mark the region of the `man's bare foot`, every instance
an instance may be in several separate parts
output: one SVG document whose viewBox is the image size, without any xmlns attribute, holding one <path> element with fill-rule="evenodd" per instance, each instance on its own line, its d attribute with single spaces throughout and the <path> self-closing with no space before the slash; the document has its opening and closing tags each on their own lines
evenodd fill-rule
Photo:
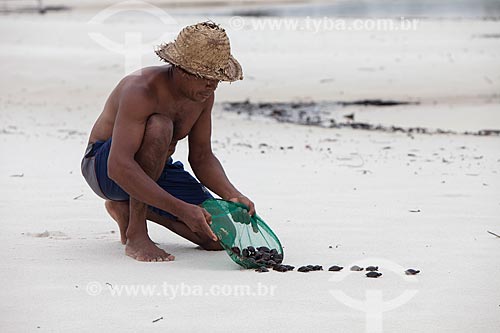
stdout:
<svg viewBox="0 0 500 333">
<path fill-rule="evenodd" d="M 128 227 L 129 221 L 129 202 L 120 202 L 107 200 L 105 203 L 105 207 L 107 211 L 110 215 L 117 223 L 120 231 L 121 243 L 125 245 L 127 241 L 126 232 Z"/>
<path fill-rule="evenodd" d="M 128 239 L 125 250 L 125 254 L 139 261 L 153 262 L 172 261 L 176 258 L 174 256 L 157 247 L 153 241 L 148 237 L 143 239 L 137 240 Z"/>
</svg>

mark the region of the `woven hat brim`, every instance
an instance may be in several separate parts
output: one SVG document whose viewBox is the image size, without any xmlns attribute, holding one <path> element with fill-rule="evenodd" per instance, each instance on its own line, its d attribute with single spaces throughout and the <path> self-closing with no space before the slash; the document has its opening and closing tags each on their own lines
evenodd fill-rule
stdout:
<svg viewBox="0 0 500 333">
<path fill-rule="evenodd" d="M 174 41 L 160 46 L 155 52 L 162 60 L 179 67 L 192 74 L 206 78 L 223 81 L 232 82 L 243 79 L 242 67 L 238 61 L 231 55 L 230 56 L 228 62 L 222 72 L 217 72 L 201 68 L 195 68 L 189 65 L 189 60 L 180 55 L 174 45 Z"/>
</svg>

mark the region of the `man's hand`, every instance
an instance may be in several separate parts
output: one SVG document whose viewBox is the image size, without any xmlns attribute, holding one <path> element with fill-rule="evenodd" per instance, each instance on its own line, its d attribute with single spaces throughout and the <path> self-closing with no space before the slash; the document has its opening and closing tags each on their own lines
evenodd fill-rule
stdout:
<svg viewBox="0 0 500 333">
<path fill-rule="evenodd" d="M 255 206 L 253 202 L 245 196 L 241 195 L 239 196 L 228 199 L 228 201 L 241 203 L 242 204 L 246 205 L 249 209 L 249 215 L 252 216 L 255 214 Z"/>
<path fill-rule="evenodd" d="M 181 221 L 185 223 L 192 232 L 203 235 L 203 234 L 215 241 L 218 241 L 218 239 L 209 226 L 212 222 L 211 216 L 204 208 L 194 205 L 189 204 L 188 206 L 178 217 Z"/>
</svg>

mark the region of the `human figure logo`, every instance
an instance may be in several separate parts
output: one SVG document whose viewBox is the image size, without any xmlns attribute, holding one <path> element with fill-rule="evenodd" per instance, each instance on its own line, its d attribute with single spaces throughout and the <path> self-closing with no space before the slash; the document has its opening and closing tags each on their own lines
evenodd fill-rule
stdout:
<svg viewBox="0 0 500 333">
<path fill-rule="evenodd" d="M 340 302 L 345 305 L 352 308 L 366 313 L 366 332 L 374 333 L 383 331 L 383 314 L 388 311 L 398 308 L 409 302 L 419 291 L 413 288 L 407 288 L 398 296 L 390 300 L 384 300 L 382 289 L 369 289 L 365 290 L 365 299 L 357 299 L 350 296 L 340 289 L 330 289 L 328 292 Z M 385 272 L 389 271 L 400 277 L 406 282 L 410 284 L 414 284 L 418 282 L 416 276 L 409 276 L 404 273 L 405 269 L 400 265 L 389 260 L 377 258 L 369 258 L 358 261 L 352 263 L 349 267 L 356 265 L 361 267 L 365 267 L 375 263 L 379 266 L 381 271 Z M 364 278 L 364 272 L 358 272 L 350 271 L 348 267 L 343 271 L 333 274 L 329 281 L 339 283 L 349 276 L 362 274 Z"/>
<path fill-rule="evenodd" d="M 142 67 L 142 62 L 141 58 L 143 54 L 152 53 L 155 45 L 158 45 L 175 37 L 175 33 L 178 29 L 177 25 L 177 21 L 162 9 L 146 2 L 135 0 L 130 0 L 114 4 L 102 10 L 89 20 L 87 24 L 92 27 L 92 31 L 88 32 L 89 37 L 102 47 L 112 52 L 120 54 L 124 57 L 124 65 L 125 75 Z M 139 24 L 137 31 L 128 31 L 124 32 L 124 40 L 123 44 L 114 41 L 104 35 L 105 27 L 104 23 L 112 17 L 123 12 L 152 15 L 162 23 L 162 35 L 151 41 L 144 41 L 143 32 L 139 31 Z M 134 23 L 128 26 L 134 26 Z"/>
</svg>

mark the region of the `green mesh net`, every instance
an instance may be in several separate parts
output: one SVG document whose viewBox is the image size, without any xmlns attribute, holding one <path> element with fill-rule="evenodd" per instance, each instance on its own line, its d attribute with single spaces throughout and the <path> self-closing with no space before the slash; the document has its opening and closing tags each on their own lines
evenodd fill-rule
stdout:
<svg viewBox="0 0 500 333">
<path fill-rule="evenodd" d="M 224 200 L 216 199 L 208 199 L 201 205 L 212 215 L 212 220 L 211 229 L 218 237 L 221 244 L 234 262 L 245 268 L 255 268 L 268 265 L 273 262 L 278 263 L 282 262 L 284 255 L 282 246 L 278 238 L 265 222 L 256 214 L 249 216 L 248 209 L 245 205 Z"/>
</svg>

